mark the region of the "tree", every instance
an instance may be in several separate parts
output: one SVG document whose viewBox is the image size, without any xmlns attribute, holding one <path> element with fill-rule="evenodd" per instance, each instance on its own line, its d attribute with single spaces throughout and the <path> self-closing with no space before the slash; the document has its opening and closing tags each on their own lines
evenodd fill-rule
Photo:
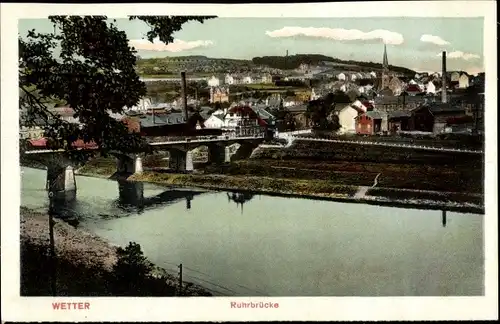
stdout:
<svg viewBox="0 0 500 324">
<path fill-rule="evenodd" d="M 340 128 L 338 117 L 334 112 L 336 104 L 335 100 L 339 100 L 339 97 L 332 93 L 329 93 L 328 95 L 322 98 L 315 100 L 310 101 L 307 108 L 306 115 L 312 122 L 312 128 L 316 130 L 322 130 L 335 131 Z"/>
<path fill-rule="evenodd" d="M 18 38 L 19 48 L 19 75 L 20 107 L 27 110 L 23 122 L 27 126 L 43 126 L 49 147 L 65 149 L 65 153 L 75 160 L 80 161 L 88 159 L 90 155 L 73 149 L 72 144 L 79 139 L 87 143 L 94 142 L 99 146 L 101 153 L 105 154 L 110 150 L 116 150 L 126 153 L 149 151 L 149 145 L 137 134 L 130 134 L 125 124 L 111 117 L 110 113 L 122 113 L 124 107 L 134 107 L 146 93 L 146 86 L 139 78 L 136 71 L 137 53 L 129 44 L 126 33 L 118 29 L 114 22 L 109 23 L 105 16 L 52 16 L 48 18 L 54 25 L 54 33 L 38 33 L 34 30 L 29 31 L 27 39 Z M 165 43 L 173 42 L 172 34 L 180 30 L 183 24 L 193 20 L 201 22 L 214 17 L 131 16 L 129 20 L 138 19 L 144 21 L 150 28 L 146 36 L 150 43 L 156 38 Z M 48 107 L 55 101 L 66 104 L 74 109 L 74 117 L 79 117 L 80 125 L 65 121 Z M 26 143 L 21 143 L 20 148 L 26 150 Z M 51 230 L 53 225 L 52 219 L 48 218 Z M 53 234 L 50 230 L 50 238 L 53 242 Z M 48 211 L 52 218 L 52 209 Z M 38 125 L 41 118 L 42 125 Z"/>
<path fill-rule="evenodd" d="M 269 112 L 276 118 L 276 120 L 278 131 L 293 131 L 296 129 L 297 125 L 296 121 L 292 113 L 287 109 L 282 107 L 281 103 L 280 107 L 272 109 L 271 108 Z"/>
<path fill-rule="evenodd" d="M 19 88 L 23 94 L 20 98 L 20 105 L 29 107 L 32 125 L 37 117 L 44 120 L 45 135 L 49 140 L 49 145 L 65 149 L 67 153 L 74 151 L 71 145 L 77 139 L 98 144 L 102 153 L 111 150 L 117 150 L 127 153 L 143 151 L 147 148 L 145 141 L 136 134 L 130 134 L 124 124 L 112 118 L 109 113 L 122 113 L 124 107 L 134 106 L 146 93 L 146 88 L 136 72 L 137 53 L 129 44 L 126 33 L 117 28 L 115 21 L 111 22 L 104 16 L 50 16 L 50 20 L 54 25 L 54 33 L 38 33 L 34 30 L 29 31 L 27 39 L 19 38 Z M 183 24 L 190 21 L 202 22 L 213 17 L 178 16 L 130 16 L 130 20 L 138 19 L 146 23 L 150 28 L 145 37 L 151 42 L 156 38 L 165 43 L 173 42 L 173 33 L 180 30 Z M 48 108 L 48 103 L 54 100 L 62 101 L 75 110 L 74 116 L 79 118 L 81 125 L 72 124 L 63 120 Z"/>
<path fill-rule="evenodd" d="M 117 293 L 122 294 L 135 294 L 140 291 L 141 286 L 143 286 L 145 281 L 150 274 L 153 268 L 151 263 L 144 255 L 139 244 L 132 242 L 130 242 L 128 246 L 124 249 L 120 247 L 117 250 L 117 254 L 118 258 L 117 261 L 113 267 L 113 274 L 114 278 L 113 282 L 116 286 L 112 289 Z"/>
</svg>

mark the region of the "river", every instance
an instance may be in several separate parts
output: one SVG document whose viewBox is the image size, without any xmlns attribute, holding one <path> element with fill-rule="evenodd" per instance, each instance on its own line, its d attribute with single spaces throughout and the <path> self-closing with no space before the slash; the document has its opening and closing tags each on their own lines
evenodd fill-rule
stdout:
<svg viewBox="0 0 500 324">
<path fill-rule="evenodd" d="M 170 272 L 177 273 L 177 265 L 182 263 L 184 280 L 201 284 L 218 294 L 244 296 L 434 296 L 459 295 L 484 295 L 483 215 L 447 212 L 445 221 L 440 211 L 397 208 L 372 205 L 221 192 L 175 188 L 144 183 L 134 184 L 90 177 L 77 176 L 77 200 L 70 204 L 58 206 L 62 216 L 75 225 L 119 245 L 125 245 L 132 241 L 139 243 L 150 260 Z M 47 193 L 44 189 L 46 177 L 45 171 L 23 167 L 21 204 L 26 207 L 46 211 L 48 207 Z"/>
</svg>

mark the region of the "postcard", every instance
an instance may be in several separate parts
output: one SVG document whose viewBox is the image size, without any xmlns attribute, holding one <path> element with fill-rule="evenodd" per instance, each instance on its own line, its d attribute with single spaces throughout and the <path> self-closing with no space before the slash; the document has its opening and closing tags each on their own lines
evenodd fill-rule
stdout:
<svg viewBox="0 0 500 324">
<path fill-rule="evenodd" d="M 2 321 L 251 321 L 274 320 L 453 320 L 498 318 L 496 103 L 496 3 L 492 1 L 410 1 L 290 4 L 202 4 L 102 4 L 98 5 L 2 4 L 2 256 Z"/>
</svg>

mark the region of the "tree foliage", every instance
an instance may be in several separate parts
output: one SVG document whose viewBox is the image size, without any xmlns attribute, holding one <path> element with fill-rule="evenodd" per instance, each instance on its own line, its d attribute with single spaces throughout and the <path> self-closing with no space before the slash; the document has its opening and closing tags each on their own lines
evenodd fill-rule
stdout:
<svg viewBox="0 0 500 324">
<path fill-rule="evenodd" d="M 114 285 L 114 290 L 120 290 L 123 292 L 127 292 L 131 291 L 137 293 L 144 284 L 147 278 L 148 279 L 153 268 L 151 263 L 144 255 L 139 244 L 132 242 L 130 242 L 128 246 L 124 249 L 120 247 L 117 250 L 118 259 L 113 267 Z"/>
<path fill-rule="evenodd" d="M 337 131 L 340 127 L 338 116 L 334 113 L 336 104 L 345 103 L 345 99 L 344 96 L 338 93 L 330 93 L 324 97 L 314 100 L 310 101 L 307 108 L 306 115 L 311 121 L 313 130 L 319 130 Z"/>
<path fill-rule="evenodd" d="M 297 128 L 297 124 L 295 119 L 292 113 L 281 105 L 280 107 L 272 109 L 271 108 L 269 112 L 276 118 L 276 126 L 279 132 L 280 131 L 293 131 Z"/>
<path fill-rule="evenodd" d="M 50 16 L 50 20 L 54 25 L 54 33 L 41 33 L 31 30 L 25 39 L 19 37 L 19 75 L 20 103 L 21 109 L 28 110 L 26 126 L 32 126 L 42 120 L 44 124 L 45 134 L 51 146 L 72 150 L 71 144 L 77 139 L 98 144 L 103 152 L 114 150 L 125 152 L 138 152 L 146 149 L 145 141 L 137 135 L 129 133 L 125 126 L 108 113 L 122 113 L 124 107 L 133 107 L 146 93 L 146 88 L 136 72 L 137 53 L 133 47 L 129 46 L 129 41 L 125 32 L 117 28 L 115 21 L 111 22 L 104 16 Z M 173 42 L 173 33 L 181 29 L 183 24 L 192 20 L 201 22 L 214 17 L 174 16 L 131 16 L 129 20 L 138 19 L 143 21 L 151 28 L 145 37 L 150 41 L 157 39 L 166 43 Z M 67 104 L 73 109 L 81 125 L 74 124 L 64 120 L 50 109 L 50 103 L 55 100 Z"/>
</svg>

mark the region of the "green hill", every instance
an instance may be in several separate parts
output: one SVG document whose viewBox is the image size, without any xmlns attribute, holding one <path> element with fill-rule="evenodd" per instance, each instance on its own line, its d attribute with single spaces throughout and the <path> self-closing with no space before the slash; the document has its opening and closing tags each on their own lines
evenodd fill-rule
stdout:
<svg viewBox="0 0 500 324">
<path fill-rule="evenodd" d="M 266 65 L 272 68 L 283 69 L 293 69 L 298 68 L 301 64 L 318 65 L 325 65 L 327 61 L 331 67 L 333 68 L 337 67 L 341 69 L 351 70 L 368 69 L 378 70 L 382 69 L 382 63 L 367 62 L 363 62 L 351 60 L 344 60 L 323 55 L 317 54 L 296 54 L 298 55 L 287 56 L 272 56 L 256 57 L 252 59 L 252 62 L 257 65 Z M 390 70 L 398 73 L 414 75 L 416 72 L 410 69 L 402 67 L 389 65 Z"/>
</svg>

